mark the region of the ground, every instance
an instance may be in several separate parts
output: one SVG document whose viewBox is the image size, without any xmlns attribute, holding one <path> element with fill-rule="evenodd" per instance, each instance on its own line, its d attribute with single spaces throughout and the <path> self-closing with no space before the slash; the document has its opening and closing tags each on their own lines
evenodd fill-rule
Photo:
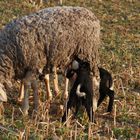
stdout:
<svg viewBox="0 0 140 140">
<path fill-rule="evenodd" d="M 75 139 L 79 140 L 92 139 L 129 139 L 133 140 L 140 139 L 140 56 L 140 4 L 139 0 L 69 0 L 64 0 L 62 5 L 83 6 L 93 11 L 100 21 L 101 27 L 101 42 L 100 53 L 101 65 L 111 72 L 114 80 L 115 100 L 113 112 L 112 114 L 104 115 L 106 111 L 108 100 L 105 101 L 98 109 L 95 115 L 96 120 L 96 124 L 89 123 L 83 108 L 79 113 L 77 119 L 71 119 L 65 124 L 60 123 L 62 112 L 61 108 L 65 101 L 62 100 L 61 95 L 63 92 L 63 82 L 60 75 L 60 94 L 58 97 L 54 97 L 49 110 L 49 104 L 45 101 L 45 96 L 44 98 L 45 90 L 42 82 L 39 90 L 40 92 L 40 111 L 36 114 L 32 112 L 32 107 L 30 110 L 30 114 L 27 118 L 22 116 L 21 105 L 17 103 L 18 91 L 18 83 L 16 83 L 16 90 L 12 91 L 9 97 L 9 102 L 4 104 L 5 108 L 4 116 L 1 116 L 0 123 L 0 139 L 4 140 L 15 139 L 30 139 L 39 140 L 48 139 L 52 140 Z M 59 5 L 58 0 L 52 1 L 53 0 L 44 1 L 42 5 L 36 2 L 25 0 L 0 0 L 0 28 L 2 28 L 13 19 L 33 12 L 43 8 L 52 6 Z"/>
</svg>

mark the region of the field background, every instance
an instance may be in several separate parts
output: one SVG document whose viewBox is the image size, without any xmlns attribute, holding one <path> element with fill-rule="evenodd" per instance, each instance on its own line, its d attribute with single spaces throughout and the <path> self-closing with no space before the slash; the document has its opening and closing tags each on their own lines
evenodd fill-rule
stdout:
<svg viewBox="0 0 140 140">
<path fill-rule="evenodd" d="M 64 102 L 61 98 L 61 94 L 63 93 L 63 82 L 61 76 L 59 81 L 61 89 L 60 96 L 54 98 L 49 111 L 47 102 L 43 102 L 45 99 L 45 91 L 43 83 L 40 84 L 40 95 L 41 97 L 39 114 L 31 114 L 27 117 L 23 118 L 22 114 L 20 110 L 21 105 L 16 102 L 18 95 L 18 91 L 14 89 L 9 96 L 9 102 L 4 104 L 6 108 L 4 114 L 0 119 L 0 140 L 14 140 L 18 139 L 35 140 L 72 140 L 101 139 L 99 140 L 117 139 L 121 140 L 128 139 L 135 140 L 140 139 L 140 1 L 138 0 L 64 0 L 62 5 L 82 6 L 87 8 L 94 12 L 100 21 L 101 25 L 101 40 L 100 57 L 102 66 L 107 69 L 112 73 L 114 80 L 115 97 L 114 110 L 112 114 L 104 115 L 109 100 L 104 101 L 102 105 L 98 109 L 96 113 L 96 120 L 97 124 L 88 123 L 87 115 L 82 110 L 79 112 L 77 120 L 69 120 L 65 125 L 59 122 L 62 115 L 61 106 Z M 41 4 L 37 1 L 19 0 L 0 0 L 0 29 L 13 19 L 33 12 L 46 7 L 59 5 L 58 0 L 44 0 L 43 4 Z M 20 84 L 16 83 L 17 88 Z"/>
</svg>

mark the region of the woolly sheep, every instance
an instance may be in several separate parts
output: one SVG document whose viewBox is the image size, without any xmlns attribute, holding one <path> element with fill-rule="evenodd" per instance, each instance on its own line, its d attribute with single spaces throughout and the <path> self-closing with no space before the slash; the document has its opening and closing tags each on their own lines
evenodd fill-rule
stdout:
<svg viewBox="0 0 140 140">
<path fill-rule="evenodd" d="M 100 26 L 99 21 L 93 13 L 85 8 L 79 7 L 56 7 L 48 8 L 41 10 L 37 12 L 21 18 L 14 20 L 5 26 L 0 33 L 0 70 L 1 76 L 0 82 L 3 86 L 7 81 L 12 81 L 13 78 L 23 80 L 26 87 L 24 91 L 26 95 L 23 102 L 27 105 L 23 107 L 26 113 L 29 107 L 27 90 L 32 81 L 35 92 L 37 93 L 36 89 L 37 85 L 36 81 L 38 69 L 44 65 L 44 73 L 48 75 L 46 77 L 46 81 L 48 84 L 50 70 L 54 67 L 60 67 L 63 71 L 67 66 L 73 60 L 75 56 L 79 57 L 82 60 L 89 62 L 91 71 L 95 77 L 98 75 L 98 69 L 97 64 L 99 61 L 99 56 L 98 52 L 100 41 L 99 35 L 100 33 Z M 48 90 L 50 92 L 47 94 L 51 95 L 50 90 Z M 49 89 L 49 85 L 47 85 Z"/>
</svg>

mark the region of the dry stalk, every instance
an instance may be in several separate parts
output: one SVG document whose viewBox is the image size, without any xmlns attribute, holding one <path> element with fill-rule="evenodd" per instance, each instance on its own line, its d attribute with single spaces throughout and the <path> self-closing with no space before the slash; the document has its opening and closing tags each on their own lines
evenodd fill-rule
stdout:
<svg viewBox="0 0 140 140">
<path fill-rule="evenodd" d="M 28 140 L 29 139 L 30 131 L 30 127 L 27 126 L 25 132 L 25 140 Z"/>
<path fill-rule="evenodd" d="M 19 134 L 16 132 L 9 129 L 5 127 L 0 125 L 0 130 L 8 132 L 12 133 L 11 134 L 16 136 L 19 137 Z"/>
<path fill-rule="evenodd" d="M 49 132 L 49 128 L 50 124 L 49 119 L 49 113 L 47 109 L 46 115 L 47 115 L 46 119 L 47 117 L 47 123 L 46 134 L 48 137 Z"/>
<path fill-rule="evenodd" d="M 91 140 L 92 136 L 91 131 L 92 133 L 91 127 L 91 123 L 89 123 L 88 130 L 88 140 Z"/>
<path fill-rule="evenodd" d="M 70 132 L 70 140 L 72 140 L 72 136 L 74 135 L 72 135 L 73 133 L 72 129 Z"/>
<path fill-rule="evenodd" d="M 15 108 L 13 106 L 12 110 L 12 114 L 11 123 L 14 124 L 14 116 Z"/>
<path fill-rule="evenodd" d="M 85 129 L 85 127 L 80 123 L 76 120 L 76 123 L 83 129 Z"/>
<path fill-rule="evenodd" d="M 113 117 L 114 123 L 114 127 L 116 127 L 116 103 L 114 106 L 114 119 Z"/>
<path fill-rule="evenodd" d="M 77 122 L 75 125 L 75 130 L 74 133 L 75 131 L 74 136 L 74 140 L 77 140 Z"/>
<path fill-rule="evenodd" d="M 124 101 L 123 108 L 127 107 L 126 106 L 126 92 L 125 92 L 122 80 L 120 79 L 122 89 L 124 97 Z"/>
<path fill-rule="evenodd" d="M 69 121 L 71 117 L 72 119 L 72 115 L 68 117 L 66 121 L 63 125 L 64 126 L 65 124 L 68 128 Z"/>
<path fill-rule="evenodd" d="M 23 140 L 24 135 L 25 133 L 25 129 L 24 131 L 20 131 L 19 134 L 18 140 Z"/>
</svg>

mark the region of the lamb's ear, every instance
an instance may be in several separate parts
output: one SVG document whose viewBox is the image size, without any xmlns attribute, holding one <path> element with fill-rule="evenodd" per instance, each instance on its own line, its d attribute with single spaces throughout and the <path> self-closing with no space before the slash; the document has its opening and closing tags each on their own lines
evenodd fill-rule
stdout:
<svg viewBox="0 0 140 140">
<path fill-rule="evenodd" d="M 3 102 L 7 102 L 7 97 L 6 93 L 3 88 L 5 87 L 1 84 L 0 85 L 0 103 L 2 101 Z"/>
<path fill-rule="evenodd" d="M 74 60 L 72 63 L 72 69 L 75 70 L 79 69 L 79 65 L 78 61 Z"/>
</svg>

